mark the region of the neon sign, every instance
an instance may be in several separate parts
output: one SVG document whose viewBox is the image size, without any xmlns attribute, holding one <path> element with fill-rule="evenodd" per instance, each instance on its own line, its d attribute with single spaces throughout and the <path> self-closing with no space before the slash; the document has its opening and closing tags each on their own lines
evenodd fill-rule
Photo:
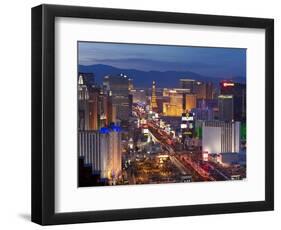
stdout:
<svg viewBox="0 0 281 230">
<path fill-rule="evenodd" d="M 234 83 L 230 82 L 224 82 L 223 85 L 225 87 L 233 87 L 234 85 Z"/>
</svg>

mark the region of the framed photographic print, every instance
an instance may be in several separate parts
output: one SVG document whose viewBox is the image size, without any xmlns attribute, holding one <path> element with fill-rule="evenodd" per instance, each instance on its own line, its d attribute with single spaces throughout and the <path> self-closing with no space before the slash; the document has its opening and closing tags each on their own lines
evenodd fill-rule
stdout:
<svg viewBox="0 0 281 230">
<path fill-rule="evenodd" d="M 48 5 L 40 5 L 32 9 L 32 221 L 42 225 L 170 217 L 273 210 L 274 203 L 274 21 L 269 19 L 144 11 L 119 9 Z"/>
</svg>

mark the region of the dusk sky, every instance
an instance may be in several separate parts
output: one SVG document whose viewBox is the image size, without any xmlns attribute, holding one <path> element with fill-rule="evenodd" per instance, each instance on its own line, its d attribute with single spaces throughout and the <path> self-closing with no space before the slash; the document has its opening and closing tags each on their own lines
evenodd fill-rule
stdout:
<svg viewBox="0 0 281 230">
<path fill-rule="evenodd" d="M 136 69 L 146 71 L 156 70 L 157 71 L 165 71 L 169 70 L 178 71 L 191 71 L 205 76 L 216 77 L 234 77 L 232 76 L 246 77 L 246 49 L 230 48 L 216 48 L 198 47 L 157 45 L 144 45 L 112 43 L 80 42 L 78 43 L 79 53 L 79 65 L 90 65 L 99 64 L 110 65 L 118 68 L 127 69 Z"/>
</svg>

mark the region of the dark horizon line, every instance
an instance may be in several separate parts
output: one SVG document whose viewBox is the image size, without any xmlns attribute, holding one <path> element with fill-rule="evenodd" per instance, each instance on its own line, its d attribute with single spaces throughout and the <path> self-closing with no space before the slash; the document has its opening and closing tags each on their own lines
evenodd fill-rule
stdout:
<svg viewBox="0 0 281 230">
<path fill-rule="evenodd" d="M 89 64 L 91 65 L 79 64 L 78 62 L 78 67 L 81 66 L 89 67 L 94 66 L 98 66 L 98 65 L 111 67 L 114 68 L 121 70 L 139 71 L 146 72 L 157 72 L 161 73 L 172 72 L 177 72 L 181 73 L 190 72 L 198 75 L 198 76 L 210 78 L 220 79 L 224 79 L 226 77 L 219 77 L 203 75 L 198 73 L 194 71 L 184 70 L 186 71 L 172 70 L 167 70 L 163 71 L 159 70 L 144 70 L 133 68 L 122 68 L 111 65 L 98 63 L 99 64 Z M 235 78 L 242 78 L 246 80 L 246 75 L 236 75 L 232 77 Z M 225 80 L 227 80 L 226 78 Z M 228 78 L 229 80 L 229 77 Z"/>
</svg>

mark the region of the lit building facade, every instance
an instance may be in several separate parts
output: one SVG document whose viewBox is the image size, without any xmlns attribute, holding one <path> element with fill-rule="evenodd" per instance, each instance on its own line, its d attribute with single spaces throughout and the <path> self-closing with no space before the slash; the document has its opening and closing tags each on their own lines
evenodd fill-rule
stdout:
<svg viewBox="0 0 281 230">
<path fill-rule="evenodd" d="M 121 134 L 120 132 L 115 130 L 109 133 L 109 140 L 110 156 L 109 160 L 110 164 L 111 178 L 116 178 L 120 175 L 122 168 L 122 157 L 121 138 Z"/>
<path fill-rule="evenodd" d="M 130 91 L 134 89 L 133 80 L 134 79 L 130 78 L 128 80 L 128 90 Z"/>
<path fill-rule="evenodd" d="M 183 110 L 183 94 L 178 92 L 175 90 L 170 90 L 165 92 L 165 96 L 168 96 L 169 98 L 169 102 L 163 102 L 163 115 L 168 116 L 182 116 Z"/>
<path fill-rule="evenodd" d="M 214 121 L 204 121 L 202 124 L 202 152 L 205 153 L 217 153 L 215 154 L 228 152 L 235 153 L 239 153 L 240 149 L 240 122 L 234 122 Z"/>
<path fill-rule="evenodd" d="M 99 128 L 108 126 L 110 123 L 115 122 L 112 113 L 113 107 L 112 100 L 112 96 L 110 96 L 106 94 L 101 92 L 99 96 L 99 102 L 98 106 L 99 116 Z"/>
<path fill-rule="evenodd" d="M 121 129 L 119 126 L 115 125 L 117 121 L 117 111 L 116 106 L 113 105 L 113 96 L 108 95 L 110 91 L 98 88 L 94 84 L 88 85 L 84 79 L 84 76 L 80 74 L 78 77 L 78 157 L 83 160 L 84 166 L 90 167 L 93 175 L 97 175 L 101 178 L 114 179 L 120 174 L 121 170 Z M 109 87 L 113 88 L 111 83 Z M 121 88 L 121 92 L 123 92 Z"/>
<path fill-rule="evenodd" d="M 168 116 L 180 116 L 185 112 L 190 112 L 192 108 L 196 108 L 197 100 L 197 98 L 195 94 L 191 94 L 190 92 L 190 88 L 186 89 L 180 88 L 175 88 L 171 89 L 165 88 L 163 90 L 163 98 L 165 98 L 165 102 L 163 102 L 163 115 Z"/>
<path fill-rule="evenodd" d="M 185 111 L 190 111 L 194 108 L 196 108 L 197 104 L 197 98 L 196 94 L 185 94 L 184 96 L 185 98 L 184 103 L 185 101 L 184 106 Z"/>
<path fill-rule="evenodd" d="M 89 130 L 98 130 L 99 128 L 99 112 L 98 114 L 99 108 L 99 96 L 100 92 L 99 89 L 94 88 L 90 88 L 89 91 L 89 98 L 88 102 L 89 112 Z"/>
<path fill-rule="evenodd" d="M 152 83 L 152 92 L 150 104 L 150 109 L 155 112 L 158 112 L 157 100 L 156 95 L 156 83 L 154 80 Z"/>
<path fill-rule="evenodd" d="M 122 168 L 121 161 L 122 157 L 121 141 L 121 136 L 120 127 L 114 125 L 106 129 L 105 127 L 97 131 L 78 131 L 78 152 L 79 158 L 84 158 L 84 165 L 91 166 L 93 174 L 98 174 L 102 178 L 112 179 L 117 178 L 120 174 Z"/>
<path fill-rule="evenodd" d="M 101 158 L 101 163 L 102 167 L 101 172 L 101 178 L 105 178 L 112 179 L 116 178 L 120 175 L 122 168 L 122 156 L 121 139 L 121 135 L 120 128 L 116 126 L 111 127 L 113 128 L 103 128 L 100 130 L 101 134 L 100 133 L 101 140 L 100 144 Z"/>
<path fill-rule="evenodd" d="M 191 93 L 190 89 L 178 88 L 163 88 L 162 93 L 164 97 L 169 97 L 171 93 L 172 91 L 172 93 L 185 94 L 191 94 Z"/>
<path fill-rule="evenodd" d="M 206 92 L 207 94 L 206 86 L 205 82 L 201 81 L 196 81 L 195 84 L 195 90 L 194 90 L 196 94 L 198 100 L 199 99 L 206 99 Z"/>
<path fill-rule="evenodd" d="M 165 96 L 160 95 L 162 96 L 157 96 L 157 100 L 158 112 L 159 113 L 163 114 L 163 107 L 164 103 L 169 103 L 170 100 L 169 97 Z"/>
</svg>

